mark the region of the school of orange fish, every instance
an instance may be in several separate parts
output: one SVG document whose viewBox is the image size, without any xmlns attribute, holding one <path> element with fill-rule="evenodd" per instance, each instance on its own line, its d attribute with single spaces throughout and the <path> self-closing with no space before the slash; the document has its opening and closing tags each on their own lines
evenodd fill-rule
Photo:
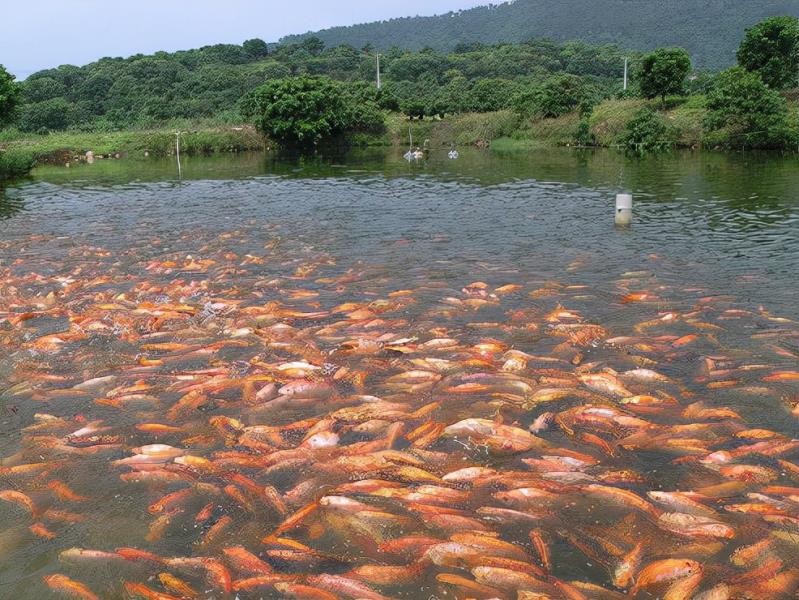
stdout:
<svg viewBox="0 0 799 600">
<path fill-rule="evenodd" d="M 624 273 L 601 292 L 581 283 L 578 264 L 559 281 L 512 280 L 512 272 L 486 270 L 484 281 L 462 281 L 454 288 L 422 271 L 408 274 L 400 290 L 386 271 L 363 261 L 342 269 L 332 255 L 266 233 L 259 253 L 240 250 L 253 234 L 242 229 L 206 241 L 196 234 L 195 253 L 169 252 L 142 260 L 129 253 L 77 244 L 56 261 L 23 256 L 32 239 L 1 243 L 6 260 L 0 270 L 0 407 L 4 439 L 0 459 L 0 529 L 16 531 L 13 544 L 0 541 L 0 563 L 28 557 L 13 573 L 34 573 L 23 583 L 31 598 L 113 599 L 268 598 L 330 599 L 458 598 L 707 600 L 793 598 L 799 588 L 799 440 L 793 438 L 799 416 L 799 325 L 707 290 L 662 284 L 651 272 Z M 590 311 L 599 301 L 634 320 L 629 327 L 601 325 Z M 744 336 L 752 346 L 746 350 L 729 342 Z M 7 572 L 0 595 L 15 588 Z"/>
</svg>

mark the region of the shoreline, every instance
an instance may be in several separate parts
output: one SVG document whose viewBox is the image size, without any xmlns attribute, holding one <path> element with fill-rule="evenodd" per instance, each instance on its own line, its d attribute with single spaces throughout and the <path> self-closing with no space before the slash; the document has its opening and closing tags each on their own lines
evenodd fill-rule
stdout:
<svg viewBox="0 0 799 600">
<path fill-rule="evenodd" d="M 555 147 L 618 148 L 617 140 L 631 117 L 644 106 L 656 107 L 654 103 L 638 99 L 606 100 L 595 107 L 588 121 L 595 144 L 586 146 L 579 144 L 576 138 L 580 117 L 576 112 L 548 119 L 526 119 L 508 110 L 483 113 L 465 113 L 442 118 L 410 119 L 399 113 L 387 114 L 385 131 L 381 134 L 353 134 L 348 141 L 352 147 L 406 147 L 412 134 L 415 145 L 427 145 L 432 148 L 449 146 L 466 147 L 470 146 L 504 152 L 521 152 Z M 26 135 L 7 131 L 0 139 L 0 180 L 24 175 L 37 165 L 70 165 L 78 162 L 175 155 L 175 128 L 165 126 L 160 128 L 123 130 L 112 132 L 58 132 L 42 135 Z M 188 156 L 250 151 L 269 151 L 276 146 L 248 124 L 222 126 L 201 123 L 181 129 L 181 153 Z M 669 144 L 675 149 L 730 151 L 704 146 L 702 122 L 705 113 L 701 99 L 688 98 L 658 112 L 670 128 Z M 15 159 L 10 170 L 3 172 L 3 157 Z M 795 112 L 799 107 L 792 103 Z"/>
</svg>

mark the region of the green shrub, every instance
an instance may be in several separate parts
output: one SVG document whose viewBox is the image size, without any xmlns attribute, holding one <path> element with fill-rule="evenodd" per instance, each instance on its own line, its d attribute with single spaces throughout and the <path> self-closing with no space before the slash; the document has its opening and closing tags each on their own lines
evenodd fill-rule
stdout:
<svg viewBox="0 0 799 600">
<path fill-rule="evenodd" d="M 580 121 L 575 137 L 577 144 L 581 146 L 592 146 L 596 145 L 596 137 L 591 131 L 590 122 L 587 117 L 583 117 Z"/>
<path fill-rule="evenodd" d="M 705 122 L 707 131 L 706 142 L 711 145 L 719 145 L 738 148 L 773 148 L 777 149 L 791 147 L 797 143 L 797 130 L 790 120 L 787 102 L 777 91 L 770 88 L 765 84 L 758 73 L 747 71 L 740 67 L 734 67 L 719 74 L 712 90 L 707 97 L 707 106 L 708 112 Z"/>
<path fill-rule="evenodd" d="M 629 151 L 640 153 L 662 150 L 669 148 L 675 143 L 670 133 L 669 128 L 663 123 L 658 113 L 649 108 L 644 108 L 636 113 L 634 117 L 626 123 L 624 132 L 619 139 L 620 144 Z"/>
<path fill-rule="evenodd" d="M 242 113 L 254 119 L 256 127 L 265 135 L 283 144 L 310 147 L 345 134 L 356 132 L 379 132 L 385 128 L 383 115 L 375 101 L 366 98 L 361 87 L 342 84 L 325 77 L 307 77 L 303 76 L 268 82 L 247 96 L 241 103 Z"/>
<path fill-rule="evenodd" d="M 0 149 L 0 180 L 25 175 L 33 168 L 35 161 L 33 153 L 27 150 L 21 149 L 8 149 L 4 150 Z"/>
<path fill-rule="evenodd" d="M 523 88 L 514 95 L 510 104 L 516 112 L 523 116 L 532 117 L 556 118 L 582 107 L 592 107 L 596 102 L 599 95 L 596 89 L 577 76 L 569 74 L 550 77 L 541 86 L 530 86 Z"/>
</svg>

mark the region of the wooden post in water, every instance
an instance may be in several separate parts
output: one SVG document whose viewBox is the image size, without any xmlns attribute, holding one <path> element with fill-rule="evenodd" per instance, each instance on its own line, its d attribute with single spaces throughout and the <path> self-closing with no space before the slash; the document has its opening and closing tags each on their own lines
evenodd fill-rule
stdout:
<svg viewBox="0 0 799 600">
<path fill-rule="evenodd" d="M 178 170 L 179 174 L 179 178 L 182 179 L 182 168 L 180 158 L 180 131 L 176 129 L 176 154 Z"/>
</svg>

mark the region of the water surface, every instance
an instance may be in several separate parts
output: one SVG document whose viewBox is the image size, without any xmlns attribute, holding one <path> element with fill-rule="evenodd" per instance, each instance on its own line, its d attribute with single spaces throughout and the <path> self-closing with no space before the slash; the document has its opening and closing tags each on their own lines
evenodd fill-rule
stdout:
<svg viewBox="0 0 799 600">
<path fill-rule="evenodd" d="M 797 505 L 766 486 L 797 486 L 797 383 L 787 374 L 798 370 L 799 166 L 795 157 L 684 152 L 637 160 L 614 153 L 553 149 L 519 156 L 465 150 L 456 162 L 439 155 L 408 165 L 397 152 L 359 151 L 332 158 L 286 159 L 253 154 L 186 159 L 180 181 L 172 161 L 103 161 L 70 169 L 44 167 L 0 192 L 0 225 L 0 378 L 0 488 L 22 492 L 35 503 L 32 515 L 17 501 L 0 502 L 0 598 L 41 598 L 47 593 L 43 578 L 57 572 L 84 583 L 102 598 L 125 597 L 124 581 L 175 594 L 154 576 L 168 571 L 194 587 L 197 597 L 235 597 L 196 564 L 125 560 L 116 555 L 74 559 L 58 553 L 75 546 L 109 553 L 131 546 L 164 557 L 202 557 L 225 566 L 236 581 L 255 576 L 224 552 L 240 545 L 265 561 L 283 586 L 301 582 L 330 590 L 341 584 L 332 577 L 397 579 L 368 585 L 390 597 L 513 597 L 520 588 L 561 595 L 560 581 L 621 591 L 630 587 L 612 579 L 613 568 L 643 539 L 646 546 L 638 568 L 664 558 L 685 558 L 702 566 L 695 588 L 709 590 L 760 565 L 731 565 L 730 553 L 771 535 L 778 567 L 754 580 L 789 594 L 795 583 Z M 383 544 L 411 534 L 445 541 L 468 529 L 489 531 L 518 546 L 540 583 L 505 581 L 491 550 L 437 565 L 423 547 L 411 556 L 387 553 Z M 659 516 L 690 510 L 653 504 L 650 512 L 614 501 L 590 485 L 634 492 L 703 490 L 714 534 L 666 526 Z M 495 446 L 501 435 L 453 434 L 446 428 L 471 417 L 526 430 L 533 425 L 549 447 L 509 451 Z M 172 455 L 146 468 L 113 463 L 157 442 L 216 466 L 177 466 Z M 635 194 L 635 225 L 625 230 L 613 226 L 613 197 L 620 190 Z M 496 469 L 499 478 L 454 483 L 439 478 L 468 465 Z M 272 581 L 239 591 L 239 598 L 282 597 Z M 551 550 L 553 565 L 547 574 L 530 536 L 535 529 Z M 285 517 L 317 501 L 321 506 L 293 528 L 279 529 Z M 627 393 L 672 402 L 643 409 L 626 402 Z M 587 407 L 608 407 L 620 412 L 596 421 L 579 412 Z M 151 504 L 171 492 L 192 490 L 161 511 Z M 624 386 L 619 394 L 585 377 L 598 374 Z M 519 484 L 544 493 L 531 502 L 512 494 Z M 401 566 L 414 577 L 368 571 L 376 565 Z M 582 456 L 581 466 L 567 469 L 551 457 Z M 53 482 L 62 482 L 85 499 L 66 499 Z M 279 387 L 308 379 L 310 388 L 280 393 Z M 280 497 L 277 507 L 259 490 L 266 485 Z M 639 367 L 661 374 L 664 380 L 642 379 Z M 282 536 L 308 548 L 302 551 L 273 540 Z M 373 478 L 384 482 L 359 489 L 348 485 Z M 550 389 L 567 390 L 553 400 L 538 401 Z M 664 593 L 658 586 L 639 592 L 642 599 Z M 452 577 L 463 577 L 488 589 L 469 588 Z M 742 576 L 739 595 L 755 583 Z M 37 522 L 53 537 L 29 529 Z M 338 506 L 329 496 L 356 502 Z M 210 503 L 208 519 L 195 518 Z"/>
</svg>

